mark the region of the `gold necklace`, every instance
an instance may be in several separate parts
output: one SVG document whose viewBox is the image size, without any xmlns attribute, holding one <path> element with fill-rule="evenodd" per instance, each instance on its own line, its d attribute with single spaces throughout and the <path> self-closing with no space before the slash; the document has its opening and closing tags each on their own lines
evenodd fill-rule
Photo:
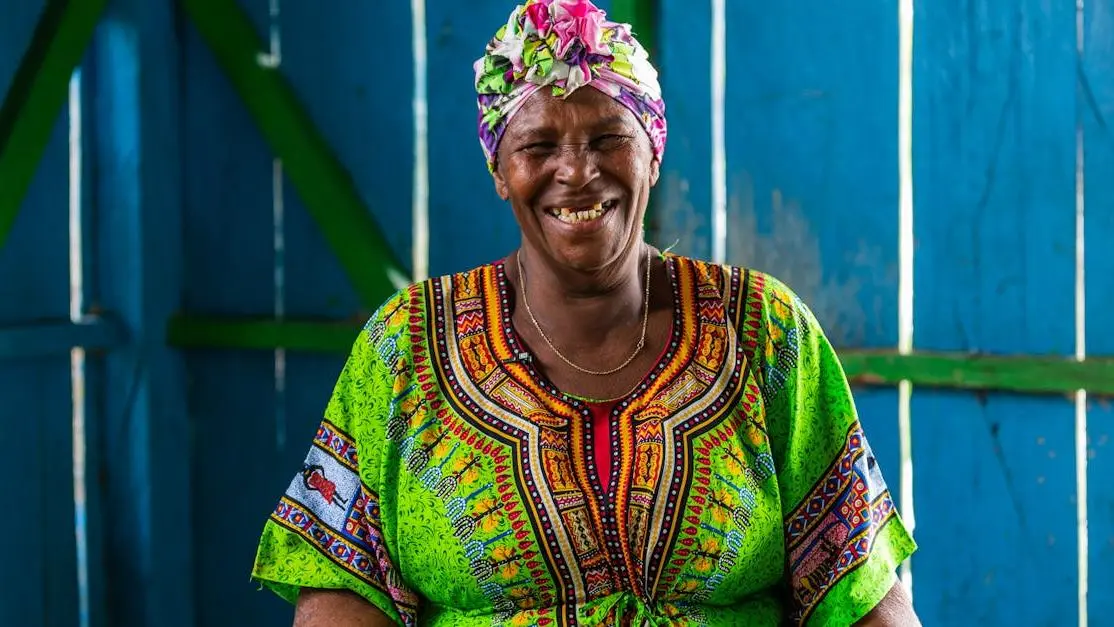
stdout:
<svg viewBox="0 0 1114 627">
<path fill-rule="evenodd" d="M 516 256 L 523 303 L 528 315 L 537 331 L 552 351 L 569 366 L 583 373 L 598 376 L 610 375 L 618 372 L 631 363 L 644 347 L 645 343 L 648 319 L 650 284 L 650 273 L 652 257 L 651 249 L 647 247 L 644 297 L 641 334 L 640 338 L 633 351 L 628 358 L 615 368 L 604 371 L 597 371 L 584 368 L 574 363 L 562 354 L 544 332 L 531 309 L 526 296 L 525 278 L 520 251 Z"/>
</svg>

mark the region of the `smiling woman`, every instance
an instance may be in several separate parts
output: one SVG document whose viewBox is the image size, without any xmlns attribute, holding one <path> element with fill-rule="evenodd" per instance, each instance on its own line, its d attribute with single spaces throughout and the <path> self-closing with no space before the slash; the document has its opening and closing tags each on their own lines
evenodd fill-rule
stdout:
<svg viewBox="0 0 1114 627">
<path fill-rule="evenodd" d="M 656 71 L 626 25 L 612 23 L 587 0 L 530 0 L 515 9 L 476 65 L 480 141 L 498 194 L 508 203 L 522 231 L 521 248 L 496 263 L 410 285 L 385 302 L 357 338 L 309 453 L 265 526 L 252 576 L 298 605 L 296 625 L 348 625 L 910 625 L 918 622 L 894 571 L 914 551 L 863 431 L 838 359 L 809 309 L 784 285 L 763 273 L 662 253 L 645 242 L 642 223 L 664 154 L 667 126 Z"/>
</svg>

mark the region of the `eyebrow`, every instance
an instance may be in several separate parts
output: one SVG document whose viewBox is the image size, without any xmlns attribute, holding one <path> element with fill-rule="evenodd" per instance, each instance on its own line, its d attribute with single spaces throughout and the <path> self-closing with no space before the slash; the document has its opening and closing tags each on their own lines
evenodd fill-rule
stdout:
<svg viewBox="0 0 1114 627">
<path fill-rule="evenodd" d="M 626 127 L 628 118 L 622 114 L 616 114 L 604 117 L 592 123 L 589 127 L 591 130 L 597 132 L 604 129 L 613 129 L 619 127 Z M 520 128 L 510 134 L 515 137 L 525 139 L 542 136 L 550 135 L 555 131 L 554 127 L 543 123 L 542 125 Z"/>
</svg>

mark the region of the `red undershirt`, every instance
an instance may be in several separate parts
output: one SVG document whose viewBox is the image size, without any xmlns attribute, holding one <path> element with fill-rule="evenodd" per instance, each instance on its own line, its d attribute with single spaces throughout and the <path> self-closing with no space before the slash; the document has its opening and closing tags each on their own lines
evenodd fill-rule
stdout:
<svg viewBox="0 0 1114 627">
<path fill-rule="evenodd" d="M 600 491 L 606 493 L 609 484 L 612 463 L 611 448 L 611 427 L 610 414 L 620 399 L 604 401 L 582 401 L 589 409 L 591 416 L 592 433 L 591 442 L 593 449 L 593 460 L 599 482 Z M 667 340 L 654 364 L 653 369 L 664 359 L 671 344 Z M 666 334 L 666 338 L 672 338 L 673 330 L 672 321 Z"/>
<path fill-rule="evenodd" d="M 593 448 L 593 458 L 601 492 L 606 492 L 608 487 L 611 469 L 611 450 L 610 415 L 617 401 L 585 402 L 591 414 L 591 444 Z"/>
</svg>

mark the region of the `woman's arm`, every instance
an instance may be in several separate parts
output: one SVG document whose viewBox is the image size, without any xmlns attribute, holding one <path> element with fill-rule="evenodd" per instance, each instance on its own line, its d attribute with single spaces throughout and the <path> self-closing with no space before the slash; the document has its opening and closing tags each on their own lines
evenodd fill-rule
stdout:
<svg viewBox="0 0 1114 627">
<path fill-rule="evenodd" d="M 893 585 L 885 596 L 866 617 L 856 623 L 857 627 L 920 627 L 921 624 L 914 611 L 911 600 L 903 585 L 899 582 Z"/>
<path fill-rule="evenodd" d="M 293 627 L 392 627 L 394 623 L 385 614 L 358 595 L 348 590 L 332 590 L 308 588 L 302 588 L 297 601 Z"/>
</svg>

